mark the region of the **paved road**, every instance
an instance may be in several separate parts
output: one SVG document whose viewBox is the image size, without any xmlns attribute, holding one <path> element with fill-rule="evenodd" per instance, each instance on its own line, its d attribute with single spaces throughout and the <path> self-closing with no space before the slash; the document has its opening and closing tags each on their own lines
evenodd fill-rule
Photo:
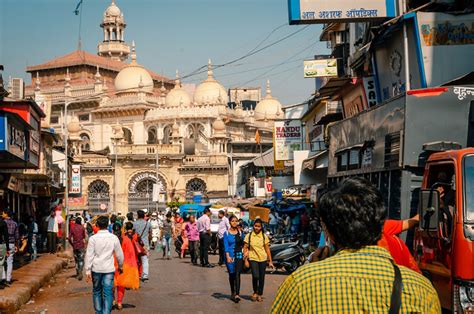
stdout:
<svg viewBox="0 0 474 314">
<path fill-rule="evenodd" d="M 216 267 L 212 269 L 197 267 L 190 264 L 188 259 L 181 260 L 177 258 L 170 260 L 161 260 L 161 254 L 153 252 L 150 263 L 150 281 L 144 283 L 138 291 L 126 291 L 123 312 L 130 313 L 238 313 L 268 313 L 273 299 L 279 286 L 287 276 L 281 273 L 267 274 L 265 286 L 264 303 L 254 303 L 250 301 L 251 289 L 251 274 L 243 274 L 241 295 L 244 299 L 239 304 L 235 304 L 229 300 L 230 294 L 227 273 L 225 267 Z M 45 287 L 26 305 L 19 311 L 23 313 L 39 313 L 45 310 L 49 313 L 93 313 L 91 285 L 84 282 L 77 281 L 73 276 L 75 272 L 73 268 L 61 272 L 51 283 L 49 287 Z M 210 255 L 211 262 L 217 262 L 217 256 Z"/>
</svg>

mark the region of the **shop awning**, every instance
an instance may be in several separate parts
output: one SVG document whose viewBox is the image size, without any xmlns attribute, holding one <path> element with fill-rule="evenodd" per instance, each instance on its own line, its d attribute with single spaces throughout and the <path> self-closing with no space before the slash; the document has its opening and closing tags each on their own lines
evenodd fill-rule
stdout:
<svg viewBox="0 0 474 314">
<path fill-rule="evenodd" d="M 302 169 L 305 170 L 313 170 L 317 168 L 317 161 L 326 156 L 327 158 L 328 152 L 329 151 L 325 150 L 319 153 L 304 160 L 302 165 Z"/>
<path fill-rule="evenodd" d="M 350 78 L 344 77 L 346 78 L 333 78 L 329 79 L 325 85 L 319 89 L 318 94 L 319 92 L 319 97 L 329 97 L 333 96 L 333 94 L 339 91 L 343 86 L 353 80 Z"/>
<path fill-rule="evenodd" d="M 342 148 L 336 151 L 335 154 L 339 154 L 345 151 L 346 151 L 354 149 L 362 149 L 360 148 L 364 147 L 365 143 L 360 143 L 362 144 L 356 144 L 348 147 Z"/>
</svg>

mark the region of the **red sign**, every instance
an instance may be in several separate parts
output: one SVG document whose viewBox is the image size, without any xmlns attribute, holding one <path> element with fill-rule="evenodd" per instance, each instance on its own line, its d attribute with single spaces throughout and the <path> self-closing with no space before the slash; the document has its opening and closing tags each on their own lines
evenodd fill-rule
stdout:
<svg viewBox="0 0 474 314">
<path fill-rule="evenodd" d="M 271 181 L 266 181 L 265 184 L 266 193 L 271 193 L 273 192 L 272 183 Z"/>
</svg>

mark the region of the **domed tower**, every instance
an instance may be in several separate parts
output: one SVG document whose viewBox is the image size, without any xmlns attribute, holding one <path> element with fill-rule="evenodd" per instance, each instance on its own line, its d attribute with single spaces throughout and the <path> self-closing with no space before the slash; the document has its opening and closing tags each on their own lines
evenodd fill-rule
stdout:
<svg viewBox="0 0 474 314">
<path fill-rule="evenodd" d="M 116 95 L 126 95 L 139 93 L 152 94 L 154 86 L 153 80 L 151 76 L 147 70 L 136 62 L 135 44 L 132 41 L 132 52 L 131 57 L 132 61 L 118 73 L 115 79 L 114 83 Z"/>
<path fill-rule="evenodd" d="M 208 78 L 199 85 L 196 89 L 194 95 L 194 101 L 199 105 L 227 105 L 228 99 L 227 91 L 218 81 L 214 79 L 212 69 L 211 60 L 209 60 L 208 65 Z"/>
<path fill-rule="evenodd" d="M 98 55 L 119 61 L 126 61 L 130 53 L 130 46 L 124 42 L 124 30 L 126 26 L 123 15 L 118 7 L 115 3 L 115 0 L 113 0 L 103 15 L 103 20 L 100 26 L 103 28 L 104 38 L 103 42 L 98 44 Z"/>
<path fill-rule="evenodd" d="M 271 94 L 270 83 L 267 79 L 266 91 L 266 95 L 264 99 L 259 102 L 256 106 L 255 111 L 255 119 L 258 121 L 267 120 L 274 120 L 279 118 L 283 118 L 283 114 L 282 107 L 281 103 L 275 98 Z"/>
</svg>

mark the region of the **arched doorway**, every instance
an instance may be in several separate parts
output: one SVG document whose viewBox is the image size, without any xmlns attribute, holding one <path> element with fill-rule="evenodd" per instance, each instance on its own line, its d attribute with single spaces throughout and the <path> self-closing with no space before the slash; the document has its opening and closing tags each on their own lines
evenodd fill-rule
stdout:
<svg viewBox="0 0 474 314">
<path fill-rule="evenodd" d="M 186 183 L 186 199 L 191 200 L 192 200 L 194 195 L 198 194 L 202 195 L 203 199 L 206 196 L 207 188 L 205 181 L 201 179 L 197 178 L 193 178 Z"/>
<path fill-rule="evenodd" d="M 160 205 L 166 202 L 166 182 L 161 175 L 157 176 L 155 172 L 143 172 L 135 175 L 131 178 L 129 182 L 128 201 L 128 211 L 132 211 L 134 212 L 140 209 L 145 209 L 152 210 L 156 209 L 157 206 L 156 197 L 154 201 L 153 192 L 153 188 L 154 184 L 158 184 L 159 195 Z"/>
<path fill-rule="evenodd" d="M 110 202 L 110 189 L 108 184 L 104 180 L 97 179 L 89 184 L 88 189 L 88 203 L 89 211 L 96 214 L 105 212 L 100 209 L 101 204 L 105 204 L 107 208 L 109 208 Z"/>
</svg>

